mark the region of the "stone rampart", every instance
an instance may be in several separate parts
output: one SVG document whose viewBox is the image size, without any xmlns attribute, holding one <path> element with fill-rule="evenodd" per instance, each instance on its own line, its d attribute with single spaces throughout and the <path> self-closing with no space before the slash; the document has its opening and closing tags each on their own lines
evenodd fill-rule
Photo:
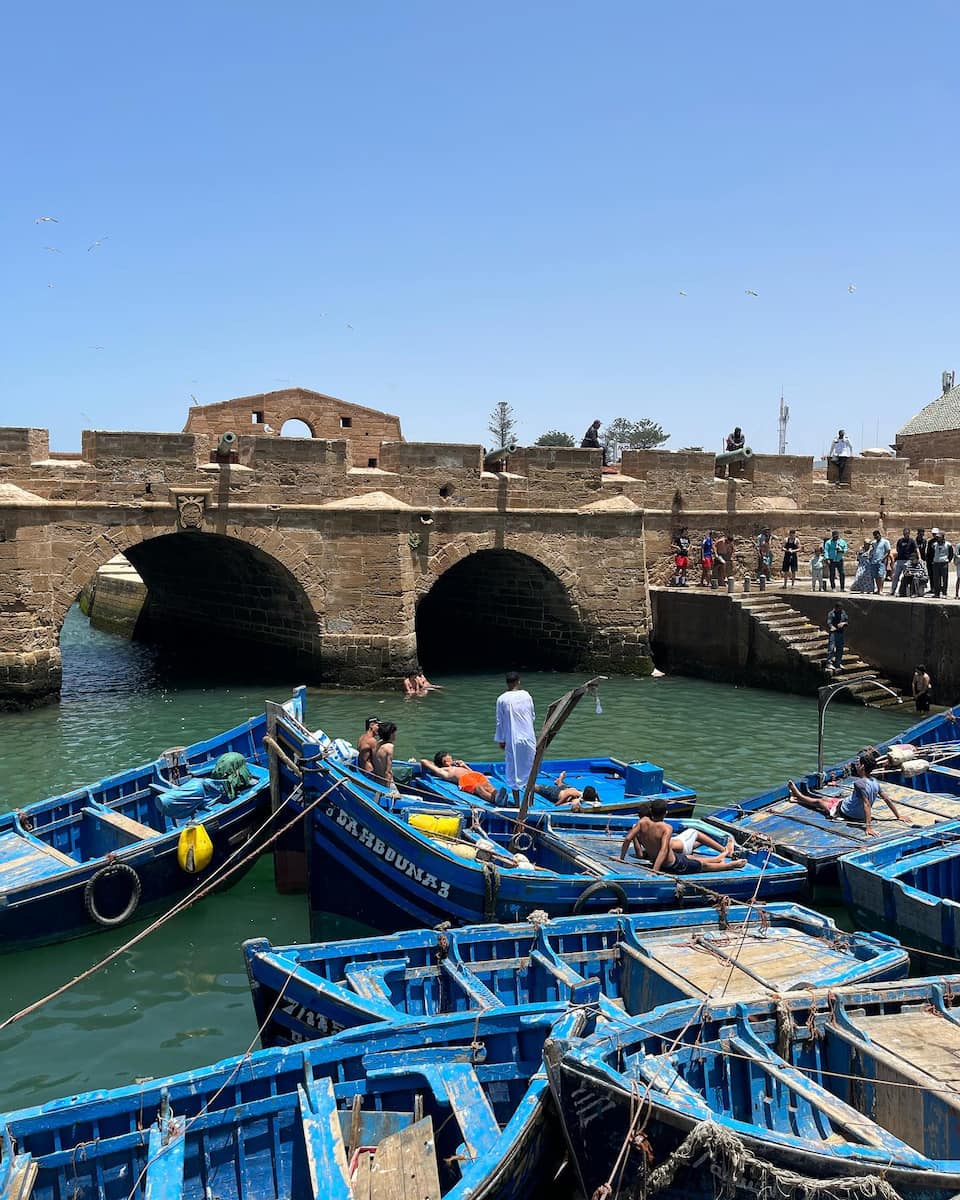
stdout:
<svg viewBox="0 0 960 1200">
<path fill-rule="evenodd" d="M 737 574 L 755 572 L 755 536 L 764 526 L 774 530 L 776 568 L 787 529 L 798 528 L 806 557 L 814 541 L 838 527 L 853 548 L 880 524 L 892 534 L 903 524 L 941 527 L 960 536 L 959 460 L 941 460 L 919 472 L 893 460 L 853 460 L 850 487 L 832 487 L 807 457 L 755 455 L 740 477 L 717 479 L 713 454 L 627 451 L 617 472 L 603 471 L 599 451 L 527 447 L 510 456 L 503 471 L 485 470 L 482 446 L 378 440 L 375 468 L 348 437 L 289 439 L 242 432 L 229 462 L 211 461 L 216 434 L 85 431 L 80 455 L 51 455 L 46 430 L 0 428 L 0 704 L 44 699 L 56 694 L 59 680 L 59 631 L 68 608 L 99 567 L 120 551 L 128 555 L 150 591 L 144 620 L 157 638 L 261 645 L 314 680 L 373 684 L 396 678 L 427 645 L 441 662 L 446 647 L 508 647 L 511 661 L 643 671 L 647 660 L 644 565 L 653 583 L 669 579 L 671 538 L 686 525 L 695 545 L 707 530 L 737 537 Z M 447 617 L 462 614 L 461 632 Z M 485 641 L 492 626 L 505 635 Z"/>
</svg>

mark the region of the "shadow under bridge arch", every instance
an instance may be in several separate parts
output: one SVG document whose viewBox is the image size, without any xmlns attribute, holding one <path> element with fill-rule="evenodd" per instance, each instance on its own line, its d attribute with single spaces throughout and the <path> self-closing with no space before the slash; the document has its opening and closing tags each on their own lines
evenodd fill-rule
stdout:
<svg viewBox="0 0 960 1200">
<path fill-rule="evenodd" d="M 532 557 L 512 550 L 480 550 L 464 558 L 440 576 L 419 603 L 416 615 L 418 656 L 425 670 L 485 669 L 572 669 L 584 658 L 588 640 L 580 615 L 565 586 L 550 569 Z"/>
<path fill-rule="evenodd" d="M 242 540 L 217 534 L 182 532 L 153 537 L 124 551 L 146 586 L 148 596 L 134 631 L 134 639 L 159 644 L 185 666 L 193 664 L 203 674 L 246 676 L 253 670 L 259 679 L 289 680 L 291 673 L 310 683 L 320 679 L 320 643 L 317 617 L 306 591 L 290 570 L 274 557 Z"/>
</svg>

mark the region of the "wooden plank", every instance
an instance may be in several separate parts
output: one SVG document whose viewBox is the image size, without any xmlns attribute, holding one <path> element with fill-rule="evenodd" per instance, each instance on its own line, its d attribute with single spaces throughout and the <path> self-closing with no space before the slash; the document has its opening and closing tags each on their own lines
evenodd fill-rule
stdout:
<svg viewBox="0 0 960 1200">
<path fill-rule="evenodd" d="M 120 813 L 103 809 L 92 809 L 91 811 L 104 823 L 124 831 L 142 840 L 154 839 L 161 836 L 158 831 Z"/>
<path fill-rule="evenodd" d="M 440 1200 L 441 1196 L 432 1120 L 429 1116 L 419 1122 L 383 1140 L 377 1148 L 369 1173 L 369 1200 Z"/>
<path fill-rule="evenodd" d="M 307 1176 L 312 1195 L 317 1200 L 336 1194 L 349 1194 L 349 1171 L 333 1085 L 328 1076 L 298 1086 L 300 1121 Z"/>
<path fill-rule="evenodd" d="M 145 1187 L 145 1200 L 182 1200 L 184 1189 L 185 1141 L 182 1122 L 178 1126 L 172 1119 L 164 1122 L 163 1127 L 152 1127 L 149 1137 Z"/>
<path fill-rule="evenodd" d="M 7 1200 L 30 1200 L 38 1171 L 38 1164 L 29 1153 L 14 1157 L 6 1172 L 0 1171 L 0 1183 L 4 1188 L 4 1194 Z"/>
</svg>

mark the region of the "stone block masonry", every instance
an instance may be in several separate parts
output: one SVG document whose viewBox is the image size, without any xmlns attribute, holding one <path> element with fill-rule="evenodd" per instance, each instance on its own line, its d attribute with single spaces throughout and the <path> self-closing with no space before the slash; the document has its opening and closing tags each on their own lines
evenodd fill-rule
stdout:
<svg viewBox="0 0 960 1200">
<path fill-rule="evenodd" d="M 527 447 L 510 457 L 503 472 L 484 470 L 482 446 L 404 442 L 396 419 L 369 409 L 369 430 L 334 401 L 338 424 L 314 439 L 282 439 L 238 426 L 237 462 L 210 462 L 219 424 L 192 416 L 182 434 L 85 431 L 81 454 L 51 456 L 45 429 L 0 429 L 0 705 L 15 706 L 55 699 L 59 688 L 59 634 L 66 612 L 99 567 L 119 553 L 127 554 L 150 591 L 143 624 L 151 636 L 208 654 L 254 650 L 308 681 L 356 685 L 392 683 L 422 655 L 440 669 L 462 665 L 470 652 L 484 665 L 551 665 L 607 671 L 649 670 L 644 562 L 654 583 L 669 569 L 671 537 L 685 524 L 696 543 L 707 529 L 736 534 L 740 548 L 737 575 L 756 570 L 752 538 L 766 525 L 780 538 L 797 526 L 805 548 L 837 526 L 852 545 L 881 523 L 891 533 L 902 524 L 937 525 L 960 535 L 959 461 L 943 461 L 931 475 L 890 463 L 853 464 L 850 488 L 832 488 L 807 459 L 758 455 L 742 478 L 716 479 L 709 453 L 625 452 L 619 473 L 602 473 L 599 451 Z M 246 397 L 242 404 L 254 414 L 271 412 L 265 397 Z"/>
</svg>

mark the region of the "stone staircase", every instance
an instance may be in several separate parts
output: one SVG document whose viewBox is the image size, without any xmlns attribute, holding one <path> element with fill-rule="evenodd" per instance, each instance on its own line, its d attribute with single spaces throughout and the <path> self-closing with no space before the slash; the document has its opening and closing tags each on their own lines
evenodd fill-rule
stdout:
<svg viewBox="0 0 960 1200">
<path fill-rule="evenodd" d="M 868 676 L 863 681 L 852 685 L 846 694 L 866 705 L 877 707 L 893 707 L 897 705 L 899 692 L 889 680 L 881 676 L 873 667 L 851 651 L 848 643 L 844 653 L 842 665 L 839 670 L 826 670 L 827 633 L 793 608 L 775 593 L 758 591 L 745 594 L 737 594 L 731 597 L 751 619 L 764 627 L 767 632 L 804 659 L 821 675 L 824 684 L 841 681 L 848 676 Z M 895 694 L 885 691 L 884 687 L 890 688 Z"/>
</svg>

